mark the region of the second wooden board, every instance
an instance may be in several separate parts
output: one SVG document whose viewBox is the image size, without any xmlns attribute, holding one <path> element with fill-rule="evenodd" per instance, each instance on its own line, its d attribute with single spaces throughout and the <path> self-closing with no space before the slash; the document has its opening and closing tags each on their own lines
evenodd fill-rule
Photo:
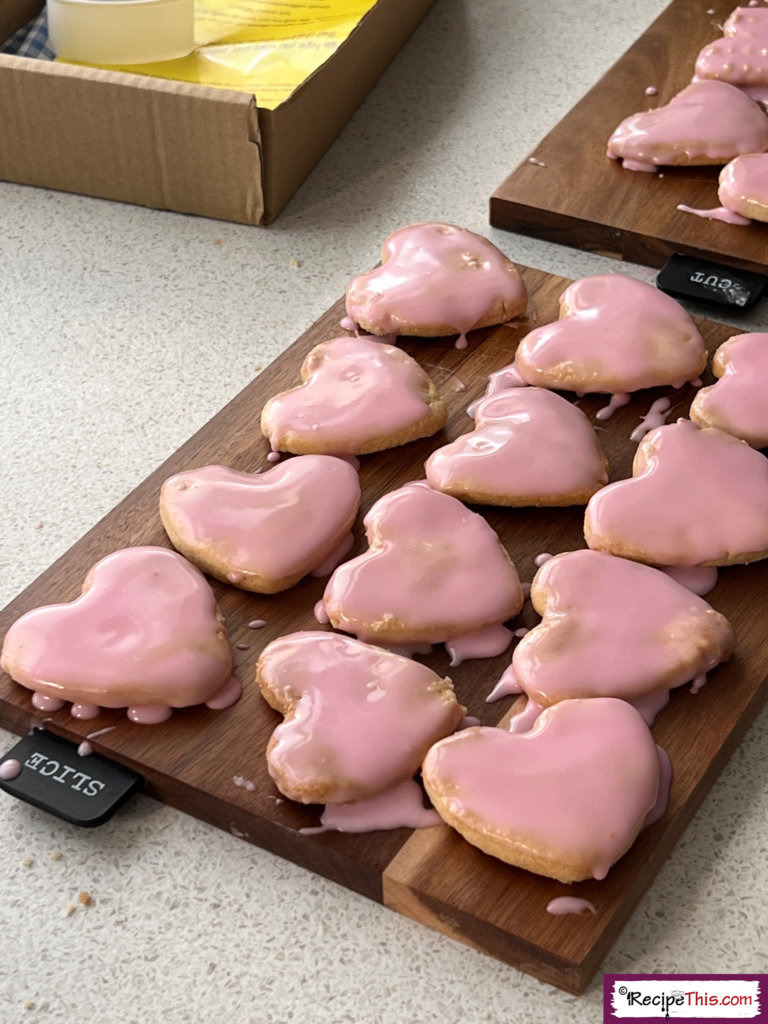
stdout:
<svg viewBox="0 0 768 1024">
<path fill-rule="evenodd" d="M 684 253 L 763 273 L 768 266 L 768 226 L 759 223 L 741 227 L 707 220 L 677 210 L 678 204 L 707 209 L 717 206 L 718 167 L 662 168 L 655 174 L 625 170 L 620 163 L 606 158 L 606 144 L 615 127 L 628 115 L 665 104 L 691 81 L 698 51 L 722 33 L 722 22 L 736 5 L 733 0 L 675 0 L 580 102 L 557 125 L 499 187 L 490 199 L 490 222 L 497 227 L 653 267 L 661 267 L 673 253 Z M 652 98 L 645 94 L 649 86 L 658 90 Z"/>
</svg>

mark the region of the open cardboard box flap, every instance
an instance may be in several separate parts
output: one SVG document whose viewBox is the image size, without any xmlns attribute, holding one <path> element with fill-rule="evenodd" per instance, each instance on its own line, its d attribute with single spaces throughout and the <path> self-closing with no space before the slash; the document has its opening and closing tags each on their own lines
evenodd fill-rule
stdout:
<svg viewBox="0 0 768 1024">
<path fill-rule="evenodd" d="M 0 179 L 249 224 L 267 224 L 277 216 L 430 7 L 432 0 L 379 0 L 343 44 L 288 100 L 274 110 L 260 109 L 251 94 L 122 73 L 0 54 Z M 0 18 L 0 38 L 6 38 L 40 11 L 40 0 L 6 0 Z"/>
</svg>

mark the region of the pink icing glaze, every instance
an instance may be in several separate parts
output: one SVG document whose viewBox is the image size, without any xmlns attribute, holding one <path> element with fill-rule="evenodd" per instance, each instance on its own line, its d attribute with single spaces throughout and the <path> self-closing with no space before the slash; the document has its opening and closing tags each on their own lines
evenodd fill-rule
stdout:
<svg viewBox="0 0 768 1024">
<path fill-rule="evenodd" d="M 248 624 L 248 628 L 253 630 L 257 630 L 262 629 L 267 626 L 267 621 L 263 619 L 253 619 Z"/>
<path fill-rule="evenodd" d="M 364 520 L 369 550 L 338 567 L 329 581 L 322 600 L 333 626 L 371 641 L 401 643 L 438 643 L 498 625 L 518 614 L 524 601 L 518 575 L 494 531 L 482 517 L 468 510 L 460 501 L 431 489 L 425 482 L 412 482 L 383 496 L 371 508 Z"/>
<path fill-rule="evenodd" d="M 546 908 L 547 912 L 556 916 L 573 914 L 582 916 L 596 913 L 596 909 L 593 903 L 583 898 L 564 896 L 553 899 L 549 902 Z"/>
<path fill-rule="evenodd" d="M 317 622 L 324 625 L 330 623 L 330 619 L 326 611 L 322 600 L 319 600 L 315 605 L 313 611 L 314 616 Z"/>
<path fill-rule="evenodd" d="M 6 781 L 10 781 L 16 778 L 21 774 L 22 766 L 20 762 L 16 759 L 5 759 L 0 765 L 0 779 Z"/>
<path fill-rule="evenodd" d="M 518 272 L 495 246 L 477 234 L 451 225 L 436 223 L 421 223 L 402 228 L 388 237 L 383 246 L 382 263 L 378 268 L 353 280 L 347 288 L 346 307 L 349 315 L 379 334 L 412 335 L 465 334 L 498 308 L 497 322 L 504 322 L 525 309 L 526 291 Z"/>
<path fill-rule="evenodd" d="M 513 665 L 511 663 L 504 672 L 492 690 L 486 698 L 486 703 L 492 703 L 507 696 L 519 695 L 523 692 L 522 688 L 515 674 Z"/>
<path fill-rule="evenodd" d="M 511 631 L 504 626 L 498 625 L 477 633 L 464 635 L 447 641 L 446 648 L 450 656 L 450 667 L 455 667 L 467 660 L 489 658 L 495 657 L 505 652 L 511 643 L 513 635 Z"/>
<path fill-rule="evenodd" d="M 642 561 L 663 565 L 712 565 L 754 561 L 768 552 L 768 459 L 743 442 L 717 429 L 699 428 L 686 419 L 651 431 L 638 446 L 633 467 L 633 478 L 608 485 L 590 499 L 585 516 L 585 534 L 589 547 L 600 550 L 614 550 Z"/>
<path fill-rule="evenodd" d="M 578 550 L 553 557 L 537 572 L 533 585 L 534 608 L 543 616 L 542 622 L 525 636 L 516 647 L 511 661 L 517 681 L 530 698 L 545 706 L 572 697 L 613 697 L 632 699 L 676 687 L 713 668 L 731 653 L 735 640 L 728 621 L 697 596 L 657 569 L 615 556 L 588 550 Z"/>
<path fill-rule="evenodd" d="M 209 569 L 208 563 L 215 560 L 220 578 L 226 575 L 239 585 L 259 587 L 259 576 L 271 580 L 295 580 L 335 556 L 341 542 L 348 542 L 348 531 L 357 514 L 360 500 L 360 487 L 357 473 L 347 462 L 325 455 L 305 455 L 290 459 L 262 474 L 243 473 L 223 466 L 207 466 L 178 474 L 165 481 L 160 495 L 164 521 L 183 542 L 184 549 Z"/>
<path fill-rule="evenodd" d="M 488 727 L 464 730 L 434 745 L 425 759 L 423 774 L 428 793 L 451 825 L 481 828 L 491 837 L 548 860 L 575 861 L 574 874 L 601 879 L 631 845 L 657 799 L 659 787 L 659 760 L 652 736 L 639 714 L 627 702 L 606 697 L 590 700 L 566 701 L 544 711 L 531 731 L 519 735 Z"/>
<path fill-rule="evenodd" d="M 625 393 L 648 387 L 680 383 L 697 376 L 706 364 L 706 352 L 702 338 L 690 317 L 680 304 L 649 284 L 617 273 L 584 278 L 571 284 L 560 297 L 560 320 L 533 330 L 521 341 L 516 354 L 516 365 L 520 374 L 529 384 L 584 392 Z"/>
<path fill-rule="evenodd" d="M 747 219 L 750 215 L 758 220 L 766 220 L 768 216 L 768 153 L 742 155 L 729 162 L 720 173 L 719 179 L 718 198 L 724 207 L 738 212 L 733 216 L 743 215 L 741 221 L 751 222 Z"/>
<path fill-rule="evenodd" d="M 319 344 L 309 354 L 302 367 L 302 385 L 277 395 L 268 401 L 262 413 L 262 430 L 269 438 L 273 449 L 292 450 L 299 445 L 311 445 L 314 451 L 336 454 L 355 455 L 384 438 L 380 447 L 387 447 L 386 439 L 401 432 L 415 430 L 430 416 L 429 379 L 417 362 L 400 349 L 366 337 L 351 338 L 345 336 Z M 432 432 L 443 425 L 438 423 L 431 427 Z"/>
<path fill-rule="evenodd" d="M 89 720 L 97 717 L 101 714 L 101 709 L 97 704 L 73 703 L 70 708 L 70 714 L 75 718 L 81 720 Z"/>
<path fill-rule="evenodd" d="M 330 575 L 348 553 L 354 544 L 354 537 L 351 532 L 346 535 L 324 560 L 312 571 L 311 575 L 320 578 Z"/>
<path fill-rule="evenodd" d="M 35 692 L 31 699 L 31 703 L 37 710 L 53 712 L 59 710 L 64 707 L 65 701 L 60 698 L 41 693 Z"/>
<path fill-rule="evenodd" d="M 696 595 L 703 597 L 715 588 L 718 578 L 718 571 L 716 567 L 708 566 L 666 566 L 661 569 L 674 580 Z"/>
<path fill-rule="evenodd" d="M 633 698 L 630 702 L 641 715 L 648 726 L 652 726 L 657 716 L 669 702 L 670 696 L 670 691 L 658 691 L 649 693 L 640 697 Z"/>
<path fill-rule="evenodd" d="M 220 690 L 205 702 L 206 706 L 210 709 L 215 710 L 223 710 L 234 705 L 240 698 L 242 694 L 242 687 L 240 681 L 233 675 L 224 685 Z"/>
<path fill-rule="evenodd" d="M 483 403 L 484 399 L 496 394 L 508 388 L 527 387 L 526 383 L 521 377 L 513 363 L 490 374 L 484 396 L 471 403 L 466 410 L 468 416 L 475 418 L 478 410 Z"/>
<path fill-rule="evenodd" d="M 694 422 L 710 424 L 746 441 L 755 448 L 768 447 L 768 403 L 765 398 L 768 393 L 768 333 L 739 334 L 729 339 L 718 348 L 713 361 L 713 369 L 719 380 L 713 385 L 698 391 L 691 408 L 691 418 Z"/>
<path fill-rule="evenodd" d="M 172 714 L 172 708 L 164 705 L 154 704 L 156 705 L 133 706 L 129 707 L 126 712 L 128 719 L 137 724 L 148 725 L 155 725 L 160 724 L 168 720 Z"/>
<path fill-rule="evenodd" d="M 582 411 L 561 396 L 541 388 L 527 387 L 503 390 L 483 400 L 477 408 L 475 429 L 432 453 L 425 464 L 426 477 L 432 487 L 466 500 L 503 505 L 557 505 L 585 503 L 588 497 L 608 481 L 604 459 L 594 429 Z"/>
<path fill-rule="evenodd" d="M 745 226 L 750 224 L 750 220 L 731 210 L 723 206 L 709 209 L 699 209 L 688 206 L 684 204 L 678 204 L 676 208 L 679 211 L 695 215 L 705 219 L 713 220 L 738 226 Z"/>
<path fill-rule="evenodd" d="M 611 395 L 608 405 L 602 408 L 595 414 L 595 418 L 600 421 L 604 421 L 610 418 L 617 409 L 624 406 L 630 402 L 631 396 L 627 393 L 619 393 Z"/>
<path fill-rule="evenodd" d="M 202 703 L 219 690 L 232 673 L 232 651 L 225 632 L 217 618 L 214 594 L 202 574 L 177 553 L 161 547 L 136 547 L 117 551 L 98 562 L 87 575 L 81 596 L 71 603 L 42 607 L 26 613 L 9 628 L 3 647 L 2 667 L 20 684 L 52 698 L 111 708 L 162 703 L 173 708 Z"/>
<path fill-rule="evenodd" d="M 267 751 L 268 770 L 285 796 L 300 800 L 307 785 L 321 779 L 328 788 L 327 803 L 344 803 L 377 794 L 415 773 L 431 742 L 456 730 L 466 710 L 445 693 L 444 684 L 432 670 L 419 663 L 340 635 L 318 632 L 291 634 L 272 642 L 260 656 L 259 676 L 285 705 L 294 704 L 283 723 L 275 729 Z"/>
<path fill-rule="evenodd" d="M 668 397 L 662 397 L 653 402 L 648 412 L 641 418 L 641 422 L 635 427 L 630 436 L 631 441 L 638 442 L 651 430 L 664 424 L 672 403 Z"/>
<path fill-rule="evenodd" d="M 522 710 L 517 712 L 509 721 L 508 726 L 509 731 L 514 734 L 523 733 L 530 731 L 544 710 L 544 706 L 529 697 Z"/>
<path fill-rule="evenodd" d="M 763 152 L 768 146 L 768 121 L 759 106 L 737 88 L 724 82 L 712 80 L 693 82 L 665 105 L 629 116 L 617 127 L 608 142 L 607 156 L 613 159 L 622 159 L 626 168 L 629 161 L 655 165 L 669 165 L 725 162 L 742 153 Z"/>
<path fill-rule="evenodd" d="M 730 15 L 723 26 L 723 38 L 714 41 L 703 48 L 696 59 L 695 72 L 697 79 L 714 79 L 740 86 L 759 86 L 768 84 L 768 9 L 753 10 L 748 7 L 737 7 Z"/>
<path fill-rule="evenodd" d="M 403 828 L 420 828 L 440 825 L 442 820 L 435 810 L 425 808 L 422 789 L 414 779 L 406 779 L 393 787 L 363 800 L 344 804 L 327 805 L 320 818 L 321 827 L 298 829 L 301 834 L 310 835 L 332 830 L 351 833 L 356 833 Z"/>
<path fill-rule="evenodd" d="M 93 751 L 93 747 L 91 743 L 86 739 L 79 744 L 77 748 L 77 752 L 79 756 L 84 757 L 92 755 Z"/>
<path fill-rule="evenodd" d="M 643 822 L 643 828 L 648 827 L 663 816 L 668 807 L 669 793 L 673 776 L 673 770 L 670 758 L 665 749 L 657 745 L 656 749 L 659 763 L 659 782 L 656 801 Z"/>
</svg>

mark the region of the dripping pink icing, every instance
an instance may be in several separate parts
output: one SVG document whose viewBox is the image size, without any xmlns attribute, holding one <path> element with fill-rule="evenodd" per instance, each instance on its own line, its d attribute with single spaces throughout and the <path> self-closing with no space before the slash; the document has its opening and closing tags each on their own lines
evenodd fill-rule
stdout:
<svg viewBox="0 0 768 1024">
<path fill-rule="evenodd" d="M 665 749 L 657 745 L 656 749 L 659 762 L 659 782 L 656 801 L 643 822 L 643 828 L 648 827 L 663 816 L 667 809 L 670 789 L 673 776 L 672 764 L 668 754 Z"/>
<path fill-rule="evenodd" d="M 322 785 L 326 803 L 343 803 L 371 796 L 414 774 L 431 743 L 457 728 L 466 710 L 454 699 L 452 688 L 424 665 L 344 636 L 320 632 L 304 632 L 282 637 L 266 647 L 259 661 L 258 676 L 263 689 L 270 694 L 270 701 L 287 715 L 285 721 L 275 729 L 267 753 L 268 771 L 286 797 L 316 803 L 313 786 Z"/>
<path fill-rule="evenodd" d="M 745 226 L 751 223 L 749 219 L 723 206 L 709 209 L 697 209 L 684 204 L 678 204 L 676 208 L 679 211 L 695 215 L 705 219 L 718 221 L 738 226 Z"/>
<path fill-rule="evenodd" d="M 435 335 L 456 333 L 463 336 L 493 313 L 497 316 L 490 321 L 500 323 L 524 312 L 526 301 L 526 292 L 518 271 L 494 245 L 475 233 L 450 225 L 435 223 L 423 223 L 401 228 L 384 241 L 381 266 L 353 280 L 347 288 L 346 303 L 348 315 L 378 334 L 413 335 Z"/>
<path fill-rule="evenodd" d="M 511 643 L 513 634 L 510 630 L 500 624 L 477 633 L 463 635 L 447 641 L 446 648 L 450 656 L 450 667 L 456 667 L 465 661 L 474 659 L 493 658 L 505 652 Z"/>
<path fill-rule="evenodd" d="M 749 217 L 761 221 L 768 219 L 768 153 L 742 155 L 729 162 L 720 173 L 719 180 L 718 197 L 723 206 L 734 212 L 734 217 L 740 217 L 739 223 L 750 223 Z"/>
<path fill-rule="evenodd" d="M 232 780 L 234 785 L 239 788 L 243 788 L 249 792 L 255 792 L 257 787 L 253 781 L 242 776 L 234 776 Z"/>
<path fill-rule="evenodd" d="M 703 687 L 707 682 L 707 674 L 702 674 L 694 679 L 690 688 L 689 692 L 693 694 L 697 694 Z"/>
<path fill-rule="evenodd" d="M 511 663 L 504 672 L 490 693 L 486 698 L 486 703 L 492 703 L 507 696 L 520 695 L 523 691 L 515 674 L 513 665 Z"/>
<path fill-rule="evenodd" d="M 335 555 L 341 544 L 349 542 L 349 530 L 356 517 L 360 500 L 360 483 L 355 469 L 342 460 L 325 455 L 303 455 L 286 461 L 262 474 L 243 473 L 223 466 L 207 466 L 178 474 L 165 481 L 160 495 L 163 520 L 188 553 L 219 578 L 226 577 L 246 589 L 268 587 L 276 580 L 288 586 Z"/>
<path fill-rule="evenodd" d="M 522 710 L 518 711 L 509 721 L 508 726 L 509 731 L 514 734 L 525 733 L 531 730 L 540 716 L 545 707 L 529 697 Z"/>
<path fill-rule="evenodd" d="M 652 726 L 657 716 L 667 705 L 670 699 L 670 693 L 666 690 L 649 693 L 639 697 L 636 697 L 629 701 L 641 715 L 648 726 Z"/>
<path fill-rule="evenodd" d="M 86 739 L 78 745 L 77 750 L 78 755 L 82 757 L 91 756 L 93 752 L 93 748 L 91 743 Z"/>
<path fill-rule="evenodd" d="M 626 393 L 617 393 L 611 395 L 608 405 L 600 409 L 595 415 L 596 420 L 604 421 L 610 418 L 617 409 L 624 406 L 630 402 L 631 398 L 630 394 Z"/>
<path fill-rule="evenodd" d="M 710 566 L 665 566 L 661 569 L 673 579 L 696 595 L 703 597 L 715 588 L 718 578 L 718 571 L 716 567 Z"/>
<path fill-rule="evenodd" d="M 705 80 L 692 83 L 670 100 L 668 104 L 632 115 L 621 122 L 609 139 L 607 153 L 608 158 L 622 160 L 625 168 L 633 161 L 645 165 L 705 164 L 725 162 L 742 153 L 763 152 L 768 146 L 768 121 L 758 105 L 734 86 L 720 81 Z"/>
<path fill-rule="evenodd" d="M 101 714 L 101 709 L 97 704 L 75 703 L 70 706 L 70 714 L 75 718 L 81 720 L 89 720 L 97 717 Z"/>
<path fill-rule="evenodd" d="M 653 738 L 639 714 L 627 702 L 610 698 L 566 701 L 545 710 L 529 732 L 516 734 L 497 728 L 481 727 L 462 731 L 434 745 L 424 761 L 423 776 L 431 800 L 450 825 L 480 830 L 504 845 L 513 864 L 516 849 L 538 854 L 548 865 L 554 878 L 561 874 L 550 861 L 555 858 L 569 867 L 567 881 L 592 876 L 601 880 L 632 843 L 657 799 L 659 787 L 659 759 Z"/>
<path fill-rule="evenodd" d="M 522 690 L 543 706 L 572 697 L 615 697 L 631 700 L 656 692 L 664 693 L 713 668 L 731 653 L 735 640 L 728 621 L 697 596 L 657 569 L 615 556 L 588 550 L 579 550 L 554 556 L 539 569 L 533 584 L 534 607 L 544 618 L 516 645 L 511 665 Z"/>
<path fill-rule="evenodd" d="M 717 565 L 755 560 L 768 551 L 768 459 L 743 442 L 717 429 L 700 428 L 683 419 L 649 432 L 637 448 L 633 468 L 633 478 L 608 485 L 591 498 L 585 514 L 585 536 L 590 547 L 601 550 L 614 550 L 648 562 L 664 565 Z"/>
<path fill-rule="evenodd" d="M 630 436 L 631 441 L 639 442 L 650 430 L 663 425 L 671 406 L 671 400 L 666 397 L 662 397 L 653 402 L 648 412 L 641 418 L 641 422 L 635 427 Z"/>
<path fill-rule="evenodd" d="M 391 437 L 407 432 L 416 437 L 439 430 L 445 420 L 444 411 L 433 394 L 429 378 L 415 360 L 402 350 L 367 337 L 352 338 L 344 336 L 317 345 L 306 358 L 301 373 L 303 384 L 269 399 L 262 413 L 262 430 L 269 438 L 273 450 L 305 450 L 310 444 L 313 451 L 334 454 L 354 455 L 387 447 Z"/>
<path fill-rule="evenodd" d="M 343 560 L 354 544 L 354 536 L 350 531 L 320 564 L 312 571 L 311 575 L 320 578 L 330 575 L 334 570 Z"/>
<path fill-rule="evenodd" d="M 746 441 L 755 448 L 768 447 L 768 403 L 765 399 L 768 392 L 768 333 L 755 332 L 733 336 L 718 348 L 713 359 L 713 371 L 719 379 L 714 385 L 702 389 L 696 396 L 691 408 L 691 419 L 701 425 L 714 426 Z"/>
<path fill-rule="evenodd" d="M 528 386 L 522 378 L 514 365 L 510 364 L 490 374 L 484 395 L 470 404 L 466 411 L 468 416 L 475 418 L 478 410 L 483 403 L 485 398 L 489 397 L 509 388 L 526 387 Z"/>
<path fill-rule="evenodd" d="M 242 687 L 240 681 L 233 675 L 219 691 L 205 702 L 206 706 L 213 710 L 223 710 L 232 706 L 239 700 L 242 694 Z"/>
<path fill-rule="evenodd" d="M 21 774 L 22 766 L 20 762 L 16 759 L 11 758 L 3 761 L 0 765 L 0 779 L 6 781 L 10 781 L 16 778 Z"/>
<path fill-rule="evenodd" d="M 698 375 L 706 365 L 706 350 L 700 334 L 690 317 L 680 304 L 650 284 L 620 274 L 610 274 L 583 278 L 571 284 L 560 297 L 560 320 L 531 331 L 518 346 L 515 363 L 521 377 L 532 385 L 583 392 L 621 393 L 688 380 Z"/>
<path fill-rule="evenodd" d="M 31 701 L 32 705 L 38 710 L 52 712 L 59 710 L 64 707 L 65 701 L 60 698 L 52 696 L 42 693 L 34 692 Z"/>
<path fill-rule="evenodd" d="M 406 779 L 393 787 L 360 801 L 326 806 L 320 818 L 320 827 L 298 829 L 301 834 L 310 835 L 332 830 L 350 833 L 356 833 L 403 828 L 420 828 L 440 825 L 442 820 L 437 812 L 424 806 L 422 789 L 414 779 Z"/>
<path fill-rule="evenodd" d="M 202 574 L 177 553 L 161 547 L 137 547 L 117 551 L 98 562 L 87 575 L 81 596 L 71 603 L 42 607 L 29 612 L 12 624 L 5 638 L 1 666 L 18 682 L 44 696 L 110 708 L 161 703 L 175 708 L 205 702 L 232 674 L 232 649 L 216 614 L 215 596 Z"/>
<path fill-rule="evenodd" d="M 355 332 L 358 330 L 358 325 L 355 320 L 348 316 L 344 316 L 340 322 L 340 327 L 344 330 Z"/>
<path fill-rule="evenodd" d="M 648 85 L 644 91 L 645 95 L 650 97 L 658 95 L 658 89 L 652 85 Z"/>
<path fill-rule="evenodd" d="M 281 455 L 279 451 L 272 451 L 267 454 L 266 458 L 268 462 L 272 463 L 276 463 L 281 459 Z"/>
<path fill-rule="evenodd" d="M 154 704 L 156 705 L 132 706 L 128 707 L 127 712 L 127 717 L 133 722 L 137 724 L 148 725 L 155 725 L 160 724 L 168 720 L 172 714 L 172 708 L 164 705 Z"/>
<path fill-rule="evenodd" d="M 373 505 L 363 521 L 370 549 L 337 568 L 326 586 L 322 604 L 333 626 L 375 643 L 437 643 L 499 625 L 518 614 L 524 601 L 518 575 L 491 526 L 479 515 L 468 510 L 459 500 L 431 489 L 424 481 L 410 483 L 383 496 Z"/>
<path fill-rule="evenodd" d="M 541 388 L 528 387 L 503 390 L 481 401 L 475 412 L 475 429 L 433 452 L 424 465 L 429 486 L 464 500 L 499 505 L 560 505 L 585 503 L 589 496 L 608 481 L 605 460 L 592 425 L 581 410 L 561 396 Z"/>
<path fill-rule="evenodd" d="M 267 621 L 263 619 L 256 619 L 248 622 L 248 628 L 254 630 L 258 630 L 263 628 L 267 626 Z"/>
<path fill-rule="evenodd" d="M 328 613 L 327 613 L 322 599 L 315 603 L 313 611 L 314 616 L 317 622 L 324 625 L 330 623 L 330 619 Z"/>
<path fill-rule="evenodd" d="M 712 79 L 728 82 L 737 86 L 765 86 L 768 82 L 768 9 L 752 10 L 747 7 L 737 7 L 723 24 L 723 38 L 711 42 L 700 51 L 695 64 L 695 74 L 698 79 Z M 749 7 L 755 6 L 750 2 Z"/>
<path fill-rule="evenodd" d="M 577 915 L 596 914 L 596 909 L 594 904 L 583 898 L 563 896 L 554 899 L 549 902 L 546 908 L 547 912 L 556 916 L 573 914 Z"/>
</svg>

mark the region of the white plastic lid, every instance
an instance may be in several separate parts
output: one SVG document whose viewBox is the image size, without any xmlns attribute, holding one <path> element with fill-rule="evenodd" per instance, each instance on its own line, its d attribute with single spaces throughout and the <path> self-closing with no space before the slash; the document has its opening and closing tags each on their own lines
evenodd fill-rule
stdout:
<svg viewBox="0 0 768 1024">
<path fill-rule="evenodd" d="M 136 64 L 170 60 L 188 55 L 194 48 L 194 0 L 47 0 L 50 45 L 57 56 L 62 59 L 102 65 Z"/>
</svg>

